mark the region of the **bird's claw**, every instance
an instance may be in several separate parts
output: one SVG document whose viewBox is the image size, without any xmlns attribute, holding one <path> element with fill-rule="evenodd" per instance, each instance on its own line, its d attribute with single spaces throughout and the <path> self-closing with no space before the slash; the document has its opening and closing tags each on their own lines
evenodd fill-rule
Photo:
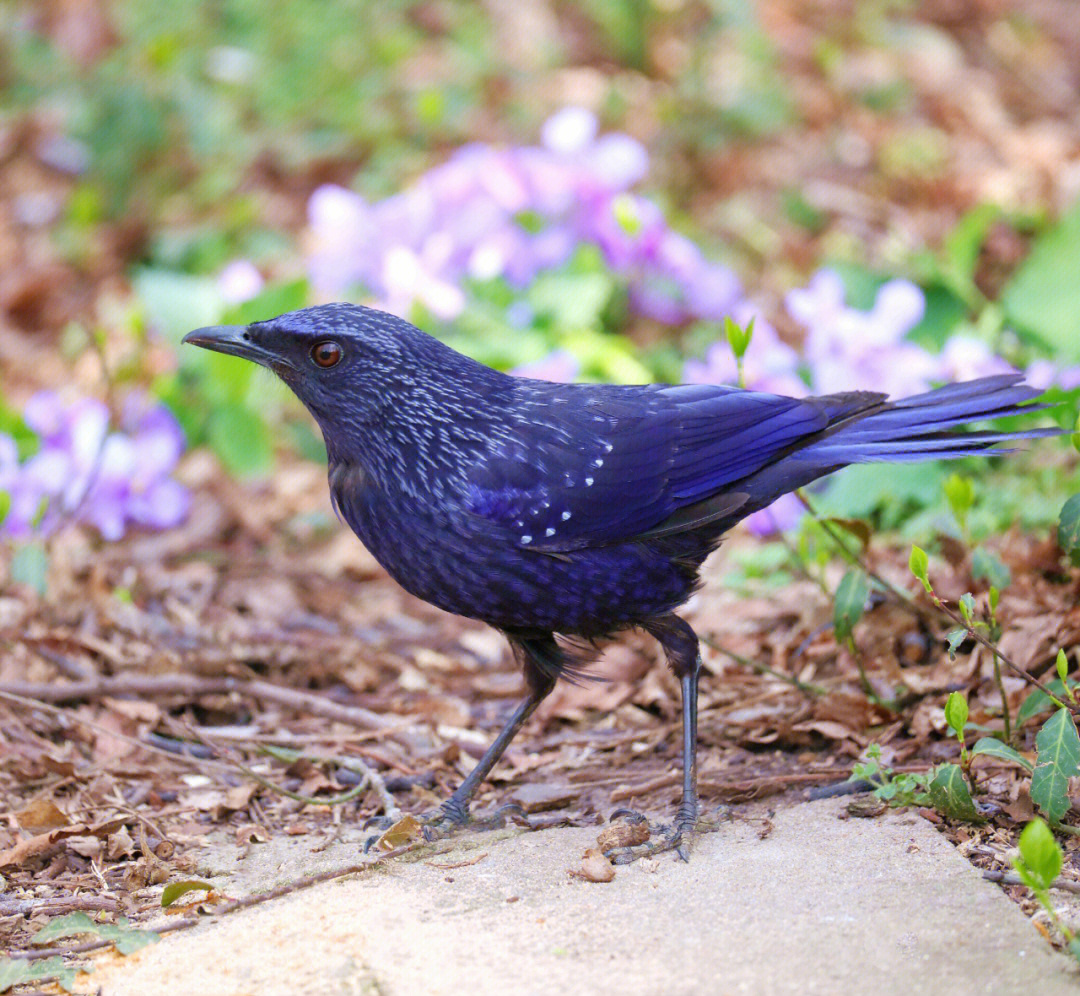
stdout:
<svg viewBox="0 0 1080 996">
<path fill-rule="evenodd" d="M 650 857 L 673 850 L 682 861 L 689 862 L 690 842 L 697 828 L 697 815 L 696 808 L 692 811 L 680 811 L 670 826 L 650 824 L 651 836 L 642 843 L 610 848 L 602 853 L 615 865 L 628 864 L 645 857 Z M 621 817 L 631 822 L 638 823 L 646 821 L 646 817 L 632 810 L 620 809 L 611 814 L 610 820 Z"/>
<path fill-rule="evenodd" d="M 524 809 L 519 805 L 512 803 L 501 806 L 489 815 L 473 818 L 465 806 L 449 800 L 423 822 L 423 835 L 429 842 L 444 838 L 459 830 L 466 828 L 477 831 L 488 831 L 504 828 L 509 817 L 533 830 L 533 825 Z"/>
</svg>

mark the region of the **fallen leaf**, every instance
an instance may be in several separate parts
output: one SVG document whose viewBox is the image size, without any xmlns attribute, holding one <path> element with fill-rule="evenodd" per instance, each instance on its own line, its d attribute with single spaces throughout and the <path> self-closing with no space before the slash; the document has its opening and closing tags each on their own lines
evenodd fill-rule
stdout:
<svg viewBox="0 0 1080 996">
<path fill-rule="evenodd" d="M 579 869 L 570 871 L 571 876 L 585 881 L 597 883 L 611 882 L 614 878 L 616 873 L 615 868 L 598 848 L 588 848 L 583 855 Z"/>
<path fill-rule="evenodd" d="M 406 814 L 378 838 L 376 845 L 380 850 L 389 851 L 405 845 L 420 838 L 422 834 L 422 826 L 414 816 Z"/>
<path fill-rule="evenodd" d="M 18 825 L 24 829 L 37 833 L 55 829 L 69 825 L 70 820 L 56 805 L 53 801 L 39 798 L 14 814 Z"/>
<path fill-rule="evenodd" d="M 602 852 L 607 852 L 614 848 L 639 845 L 646 842 L 652 835 L 647 821 L 643 820 L 635 822 L 620 820 L 603 828 L 597 835 L 597 845 Z"/>
</svg>

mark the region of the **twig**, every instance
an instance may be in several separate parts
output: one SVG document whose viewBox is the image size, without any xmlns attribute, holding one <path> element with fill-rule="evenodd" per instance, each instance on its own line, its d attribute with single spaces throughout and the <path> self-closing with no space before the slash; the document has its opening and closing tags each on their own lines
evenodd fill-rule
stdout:
<svg viewBox="0 0 1080 996">
<path fill-rule="evenodd" d="M 136 748 L 175 758 L 201 770 L 212 769 L 224 772 L 231 771 L 229 766 L 216 761 L 194 758 L 185 754 L 176 754 L 150 743 L 108 728 L 71 710 L 61 708 L 46 701 L 22 695 L 7 689 L 21 686 L 36 687 L 27 683 L 10 683 L 5 685 L 0 685 L 0 699 L 4 699 L 32 709 L 39 709 L 52 713 L 67 722 L 73 723 L 122 741 Z"/>
<path fill-rule="evenodd" d="M 116 898 L 104 896 L 77 895 L 65 897 L 55 897 L 44 899 L 0 899 L 0 916 L 32 915 L 55 915 L 77 910 L 90 911 L 123 912 L 123 908 Z"/>
<path fill-rule="evenodd" d="M 333 807 L 352 800 L 368 790 L 369 783 L 364 777 L 354 786 L 343 793 L 333 796 L 320 797 L 302 794 L 278 784 L 250 768 L 241 761 L 235 752 L 218 744 L 205 732 L 197 733 L 188 724 L 183 724 L 188 733 L 202 742 L 219 756 L 223 757 L 240 772 L 274 793 L 308 805 Z"/>
<path fill-rule="evenodd" d="M 1004 885 L 1026 885 L 1016 873 L 1005 872 L 994 870 L 983 870 L 982 874 L 984 879 Z M 1057 878 L 1050 884 L 1050 888 L 1075 894 L 1080 894 L 1080 882 L 1061 878 Z"/>
<path fill-rule="evenodd" d="M 364 873 L 384 864 L 393 858 L 399 856 L 427 843 L 421 839 L 378 855 L 373 859 L 354 863 L 343 868 L 321 872 L 306 876 L 265 892 L 258 893 L 229 903 L 215 909 L 211 915 L 190 917 L 180 920 L 170 920 L 158 925 L 151 924 L 140 928 L 154 933 L 161 934 L 187 929 L 208 920 L 254 906 L 322 883 L 354 874 Z M 110 946 L 113 942 L 109 940 L 99 940 L 72 946 L 10 951 L 6 957 L 25 960 L 77 954 Z"/>
<path fill-rule="evenodd" d="M 964 629 L 971 638 L 987 649 L 1021 678 L 1044 693 L 1051 701 L 1075 714 L 1080 714 L 1080 704 L 1062 702 L 1045 684 L 1023 669 L 1002 652 L 997 646 L 987 639 L 961 617 L 950 609 L 934 591 L 931 586 L 928 592 L 935 606 L 960 628 Z"/>
<path fill-rule="evenodd" d="M 260 680 L 243 680 L 230 677 L 210 678 L 181 674 L 157 675 L 125 674 L 120 676 L 91 678 L 64 683 L 11 682 L 0 684 L 0 691 L 44 702 L 55 702 L 111 696 L 132 695 L 146 697 L 178 694 L 192 697 L 213 694 L 236 694 L 273 702 L 302 712 L 340 721 L 368 730 L 385 730 L 387 718 L 366 708 L 340 704 L 318 695 L 284 687 Z"/>
<path fill-rule="evenodd" d="M 828 694 L 828 690 L 822 686 L 803 682 L 791 675 L 784 674 L 766 665 L 741 656 L 725 648 L 709 637 L 701 636 L 700 641 L 710 648 L 724 654 L 743 666 L 774 677 L 791 685 L 804 694 L 810 696 L 819 696 Z"/>
</svg>

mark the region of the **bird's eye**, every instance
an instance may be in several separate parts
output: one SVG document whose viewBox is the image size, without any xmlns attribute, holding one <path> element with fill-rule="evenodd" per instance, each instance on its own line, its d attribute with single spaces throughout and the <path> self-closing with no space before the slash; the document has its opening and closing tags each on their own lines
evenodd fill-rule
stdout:
<svg viewBox="0 0 1080 996">
<path fill-rule="evenodd" d="M 339 344 L 331 340 L 327 340 L 318 343 L 313 346 L 310 353 L 312 361 L 321 368 L 329 368 L 334 366 L 342 359 L 343 351 Z"/>
</svg>

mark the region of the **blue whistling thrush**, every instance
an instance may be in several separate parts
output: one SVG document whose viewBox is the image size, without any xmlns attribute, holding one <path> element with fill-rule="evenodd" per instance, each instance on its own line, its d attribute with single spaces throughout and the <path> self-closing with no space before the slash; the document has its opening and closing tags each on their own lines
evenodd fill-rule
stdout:
<svg viewBox="0 0 1080 996">
<path fill-rule="evenodd" d="M 299 397 L 322 429 L 329 458 L 329 484 L 334 507 L 381 564 L 407 591 L 447 611 L 486 622 L 504 632 L 526 676 L 527 694 L 481 760 L 436 815 L 434 827 L 444 830 L 467 821 L 469 799 L 528 717 L 561 677 L 574 679 L 595 653 L 594 641 L 637 626 L 657 638 L 682 688 L 683 799 L 673 824 L 659 840 L 614 855 L 617 861 L 673 847 L 683 856 L 697 817 L 695 746 L 700 654 L 695 631 L 673 612 L 696 590 L 701 564 L 733 524 L 782 495 L 849 464 L 876 461 L 915 461 L 999 452 L 994 443 L 1055 434 L 1058 430 L 956 432 L 966 422 L 1018 414 L 1040 393 L 1012 374 L 983 378 L 892 402 L 879 393 L 854 392 L 799 399 L 722 386 L 558 384 L 509 376 L 461 355 L 401 319 L 366 307 L 340 303 L 307 308 L 244 327 L 211 327 L 190 332 L 183 341 L 252 360 L 273 370 Z"/>
</svg>

